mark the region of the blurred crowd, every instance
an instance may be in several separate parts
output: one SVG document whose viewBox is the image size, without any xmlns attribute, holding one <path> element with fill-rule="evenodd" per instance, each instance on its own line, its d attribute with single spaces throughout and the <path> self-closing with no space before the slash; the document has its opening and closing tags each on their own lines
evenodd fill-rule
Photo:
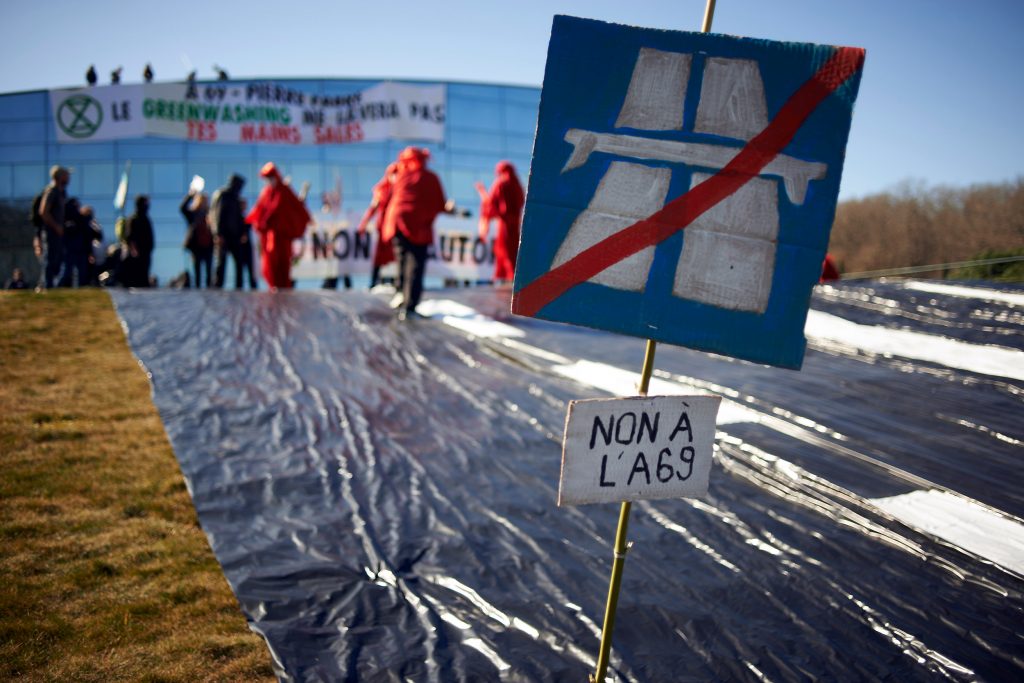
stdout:
<svg viewBox="0 0 1024 683">
<path fill-rule="evenodd" d="M 155 237 L 149 217 L 149 198 L 144 195 L 137 196 L 133 215 L 118 220 L 115 230 L 117 239 L 106 248 L 102 228 L 96 220 L 91 206 L 81 204 L 77 198 L 66 196 L 72 172 L 63 166 L 54 166 L 50 172 L 51 181 L 33 201 L 30 218 L 35 228 L 33 247 L 41 268 L 40 278 L 35 287 L 37 291 L 58 287 L 75 287 L 113 285 L 148 287 L 154 284 L 149 274 Z M 21 269 L 16 268 L 7 288 L 27 288 Z"/>
<path fill-rule="evenodd" d="M 271 292 L 295 286 L 291 276 L 295 240 L 302 239 L 313 218 L 306 207 L 307 183 L 297 195 L 273 161 L 259 170 L 264 186 L 250 211 L 241 193 L 246 181 L 240 174 L 232 174 L 225 185 L 209 196 L 202 178 L 195 176 L 178 209 L 185 221 L 184 249 L 191 255 L 191 267 L 172 283 L 175 287 L 224 288 L 228 260 L 233 261 L 235 289 L 258 289 L 253 252 L 258 251 L 262 278 Z M 31 220 L 35 227 L 34 250 L 42 268 L 37 291 L 58 287 L 111 286 L 138 287 L 156 286 L 150 270 L 155 242 L 148 195 L 137 195 L 131 215 L 116 220 L 114 241 L 105 247 L 103 230 L 90 207 L 67 195 L 72 170 L 56 165 L 50 171 L 50 182 L 32 203 Z M 370 285 L 371 289 L 379 282 L 382 267 L 397 262 L 397 290 L 391 304 L 403 319 L 414 315 L 421 297 L 429 250 L 434 241 L 434 221 L 440 213 L 471 214 L 447 198 L 439 177 L 428 168 L 430 152 L 422 147 L 406 147 L 388 167 L 373 189 L 372 200 L 357 228 L 362 235 L 372 228 L 378 233 Z M 498 162 L 491 188 L 475 183 L 480 197 L 479 238 L 488 241 L 492 222 L 496 223 L 494 246 L 494 281 L 503 282 L 513 279 L 525 195 L 511 162 Z M 22 271 L 16 267 L 6 285 L 10 289 L 30 288 Z"/>
</svg>

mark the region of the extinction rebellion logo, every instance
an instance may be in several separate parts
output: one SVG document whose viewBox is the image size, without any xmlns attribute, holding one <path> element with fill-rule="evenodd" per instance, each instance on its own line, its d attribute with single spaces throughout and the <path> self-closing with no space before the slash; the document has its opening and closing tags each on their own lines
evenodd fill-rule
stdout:
<svg viewBox="0 0 1024 683">
<path fill-rule="evenodd" d="M 99 128 L 103 119 L 102 107 L 97 100 L 87 95 L 73 95 L 64 100 L 59 107 L 57 113 L 57 122 L 63 132 L 72 138 L 87 138 L 93 135 Z"/>
</svg>

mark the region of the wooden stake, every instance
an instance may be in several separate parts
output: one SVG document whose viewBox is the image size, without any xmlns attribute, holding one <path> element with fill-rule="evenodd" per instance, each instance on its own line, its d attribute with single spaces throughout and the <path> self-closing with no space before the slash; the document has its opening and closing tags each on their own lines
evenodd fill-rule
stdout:
<svg viewBox="0 0 1024 683">
<path fill-rule="evenodd" d="M 607 669 L 611 644 L 611 635 L 613 631 L 617 605 L 625 557 L 628 547 L 626 539 L 631 508 L 631 502 L 625 500 L 621 505 L 614 549 L 614 556 L 602 632 L 599 656 L 595 675 L 591 677 L 591 683 L 604 682 Z M 648 339 L 645 354 L 638 394 L 645 397 L 648 392 L 650 379 L 652 375 L 656 348 L 656 342 Z"/>
<path fill-rule="evenodd" d="M 615 541 L 613 562 L 596 672 L 590 679 L 591 683 L 604 683 L 607 671 L 618 598 L 620 590 L 625 557 L 630 545 L 626 540 L 631 506 L 630 501 L 624 501 L 621 506 Z M 639 395 L 647 396 L 655 356 L 656 342 L 648 339 L 647 343 L 639 388 Z M 717 0 L 707 0 L 706 8 L 701 30 L 705 33 L 710 32 Z"/>
<path fill-rule="evenodd" d="M 701 31 L 704 33 L 710 32 L 714 14 L 716 2 L 716 0 L 707 0 L 706 8 Z"/>
</svg>

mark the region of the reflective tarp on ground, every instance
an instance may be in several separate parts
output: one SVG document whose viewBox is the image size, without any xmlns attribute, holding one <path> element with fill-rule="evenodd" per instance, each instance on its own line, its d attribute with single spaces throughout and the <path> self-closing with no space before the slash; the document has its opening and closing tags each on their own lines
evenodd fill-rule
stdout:
<svg viewBox="0 0 1024 683">
<path fill-rule="evenodd" d="M 503 339 L 463 332 L 437 318 L 399 324 L 381 299 L 358 292 L 114 292 L 133 350 L 151 375 L 154 397 L 211 545 L 252 627 L 266 638 L 281 680 L 585 680 L 595 666 L 619 506 L 555 507 L 566 402 L 607 394 L 564 371 L 565 367 L 640 369 L 643 341 L 507 315 L 507 294 L 485 289 L 432 294 L 501 319 L 516 333 Z M 618 680 L 1020 680 L 1024 674 L 1024 578 L 1009 568 L 890 516 L 875 501 L 933 484 L 1014 516 L 1024 515 L 1019 483 L 1024 381 L 812 341 L 802 373 L 772 369 L 659 345 L 656 379 L 714 389 L 754 417 L 722 425 L 707 499 L 635 503 L 609 673 Z M 814 308 L 866 326 L 907 329 L 1011 349 L 1023 349 L 1021 306 L 949 297 L 874 283 L 827 288 L 816 295 Z"/>
</svg>

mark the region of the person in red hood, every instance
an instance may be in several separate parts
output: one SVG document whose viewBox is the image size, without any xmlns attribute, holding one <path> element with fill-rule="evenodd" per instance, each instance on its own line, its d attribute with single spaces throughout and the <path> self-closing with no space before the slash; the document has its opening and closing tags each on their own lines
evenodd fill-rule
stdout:
<svg viewBox="0 0 1024 683">
<path fill-rule="evenodd" d="M 422 293 L 428 248 L 433 242 L 433 223 L 438 213 L 454 211 L 454 202 L 446 201 L 443 188 L 437 176 L 425 167 L 430 152 L 422 148 L 408 147 L 399 154 L 399 168 L 385 216 L 384 231 L 394 235 L 393 242 L 399 268 L 400 289 L 403 294 L 400 316 L 403 320 L 417 315 L 415 310 Z"/>
<path fill-rule="evenodd" d="M 251 224 L 259 234 L 262 258 L 262 273 L 272 291 L 293 287 L 290 275 L 293 240 L 301 238 L 312 219 L 304 204 L 282 178 L 278 169 L 271 161 L 261 168 L 260 175 L 267 181 L 250 213 L 246 217 L 246 222 Z"/>
<path fill-rule="evenodd" d="M 480 239 L 486 243 L 490 229 L 491 219 L 497 220 L 496 237 L 494 245 L 495 268 L 493 277 L 495 281 L 507 281 L 513 278 L 519 241 L 522 214 L 525 198 L 522 186 L 516 174 L 514 166 L 509 161 L 500 161 L 495 168 L 496 179 L 488 192 L 482 183 L 476 183 L 476 188 L 481 198 L 479 233 Z"/>
<path fill-rule="evenodd" d="M 361 220 L 358 227 L 358 232 L 363 235 L 366 231 L 370 220 L 375 219 L 378 236 L 373 260 L 370 286 L 371 290 L 379 281 L 379 274 L 382 267 L 394 261 L 395 257 L 392 241 L 394 234 L 386 231 L 385 219 L 399 165 L 395 162 L 388 165 L 384 175 L 373 188 L 372 200 Z"/>
<path fill-rule="evenodd" d="M 839 270 L 831 254 L 826 253 L 826 255 L 823 262 L 822 271 L 819 281 L 821 283 L 836 281 L 838 281 L 841 277 Z"/>
</svg>

